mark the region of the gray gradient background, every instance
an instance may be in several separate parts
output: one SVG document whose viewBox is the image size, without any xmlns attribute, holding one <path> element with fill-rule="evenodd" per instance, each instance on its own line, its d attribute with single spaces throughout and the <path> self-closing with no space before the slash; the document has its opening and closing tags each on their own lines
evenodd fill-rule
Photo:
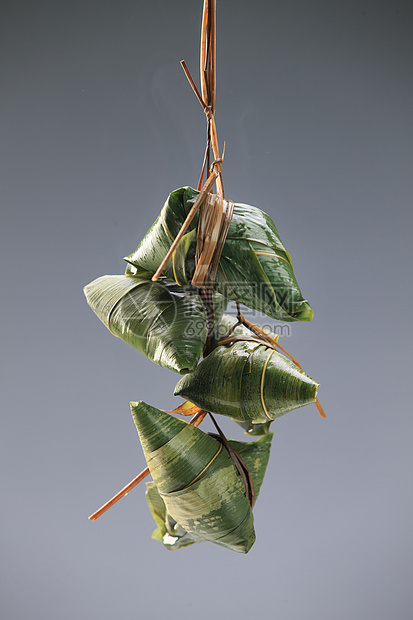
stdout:
<svg viewBox="0 0 413 620">
<path fill-rule="evenodd" d="M 2 2 L 0 49 L 2 95 L 1 268 L 2 272 L 1 569 L 1 617 L 6 620 L 127 619 L 145 617 L 185 619 L 274 617 L 281 620 L 410 619 L 413 615 L 412 570 L 412 341 L 411 249 L 412 221 L 412 2 L 403 1 L 219 1 L 217 126 L 220 140 L 227 143 L 224 178 L 227 195 L 270 212 L 293 259 L 297 276 L 316 313 L 312 324 L 294 324 L 284 343 L 321 384 L 319 396 L 329 416 L 323 421 L 312 406 L 284 416 L 275 423 L 272 455 L 255 513 L 257 542 L 246 557 L 208 543 L 171 553 L 150 538 L 154 525 L 145 501 L 143 484 L 93 525 L 86 517 L 146 465 L 129 412 L 129 400 L 142 400 L 167 409 L 180 402 L 171 395 L 178 376 L 153 364 L 108 333 L 84 302 L 82 286 L 101 274 L 123 272 L 123 256 L 133 250 L 173 188 L 197 182 L 205 140 L 205 118 L 178 64 L 184 57 L 197 80 L 201 0 L 35 1 Z M 242 440 L 243 433 L 224 419 L 227 434 Z"/>
</svg>

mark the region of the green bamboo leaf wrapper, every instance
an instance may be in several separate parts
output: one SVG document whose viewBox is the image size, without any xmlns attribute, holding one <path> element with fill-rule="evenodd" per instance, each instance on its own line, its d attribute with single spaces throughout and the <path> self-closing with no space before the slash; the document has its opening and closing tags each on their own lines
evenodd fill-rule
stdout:
<svg viewBox="0 0 413 620">
<path fill-rule="evenodd" d="M 168 513 L 176 523 L 196 541 L 210 541 L 238 552 L 247 553 L 255 540 L 252 511 L 243 483 L 227 451 L 219 441 L 192 426 L 142 402 L 131 403 L 132 415 L 139 434 L 144 452 L 151 474 Z M 260 447 L 260 459 L 255 453 L 255 463 L 251 470 L 257 481 L 258 491 L 268 462 L 269 444 Z"/>
<path fill-rule="evenodd" d="M 180 525 L 173 518 L 169 513 L 154 481 L 146 484 L 146 496 L 147 502 L 157 527 L 151 536 L 156 540 L 163 543 L 167 549 L 178 549 L 201 541 L 194 538 Z M 255 502 L 257 498 L 262 484 L 269 457 L 271 444 L 273 433 L 269 434 L 257 441 L 249 443 L 229 440 L 230 444 L 238 453 L 244 461 L 251 473 L 255 492 Z"/>
<path fill-rule="evenodd" d="M 310 321 L 313 317 L 313 312 L 307 300 L 303 298 L 292 268 L 291 258 L 282 243 L 278 232 L 271 218 L 261 210 L 253 206 L 242 204 L 235 204 L 233 217 L 224 246 L 216 278 L 216 290 L 231 300 L 238 301 L 273 318 L 285 321 Z M 196 190 L 189 187 L 185 187 L 171 192 L 158 218 L 139 245 L 136 251 L 125 258 L 128 263 L 126 273 L 138 275 L 142 273 L 155 273 L 180 229 L 198 194 Z M 168 262 L 163 272 L 166 277 L 175 279 L 181 285 L 190 283 L 195 267 L 194 261 L 196 241 L 195 232 L 199 216 L 197 213 L 177 248 L 172 260 Z"/>
<path fill-rule="evenodd" d="M 153 539 L 163 543 L 167 549 L 178 549 L 199 542 L 195 539 L 175 521 L 167 511 L 165 503 L 160 495 L 154 481 L 146 483 L 146 497 L 149 508 L 157 526 L 156 530 L 152 534 Z"/>
<path fill-rule="evenodd" d="M 235 317 L 224 313 L 220 321 L 215 325 L 211 341 L 211 351 L 217 347 L 219 342 L 226 336 L 231 328 L 236 325 L 235 329 L 232 330 L 231 335 L 238 336 L 253 336 L 254 334 L 248 328 L 243 325 L 237 325 L 238 319 Z M 269 420 L 266 422 L 254 424 L 250 421 L 247 422 L 233 419 L 244 431 L 247 435 L 256 436 L 266 435 L 270 433 L 273 420 Z M 278 340 L 278 334 L 265 327 L 260 328 L 271 338 L 276 341 Z"/>
<path fill-rule="evenodd" d="M 207 316 L 203 302 L 196 289 L 187 287 L 184 289 L 169 281 L 152 282 L 135 276 L 125 275 L 106 275 L 95 280 L 85 287 L 84 292 L 89 305 L 99 318 L 114 335 L 120 338 L 159 365 L 183 374 L 194 369 L 203 353 L 207 334 Z M 226 303 L 222 296 L 214 294 L 215 312 L 217 320 L 221 317 Z"/>
<path fill-rule="evenodd" d="M 229 345 L 219 346 L 200 362 L 194 372 L 187 375 L 178 382 L 174 394 L 182 397 L 202 408 L 212 412 L 228 416 L 241 422 L 256 424 L 266 423 L 290 411 L 314 402 L 319 385 L 287 358 L 271 348 L 254 342 L 239 341 Z"/>
</svg>

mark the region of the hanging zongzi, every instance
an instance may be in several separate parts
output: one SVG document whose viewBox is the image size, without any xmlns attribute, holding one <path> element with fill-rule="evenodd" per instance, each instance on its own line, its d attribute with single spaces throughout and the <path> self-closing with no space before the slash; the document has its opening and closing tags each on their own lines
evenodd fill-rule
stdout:
<svg viewBox="0 0 413 620">
<path fill-rule="evenodd" d="M 311 321 L 314 313 L 307 300 L 303 298 L 294 274 L 291 258 L 282 243 L 278 232 L 271 218 L 257 207 L 235 203 L 233 215 L 216 274 L 215 290 L 229 299 L 240 302 L 248 307 L 262 312 L 275 319 L 286 321 Z M 196 199 L 198 192 L 190 187 L 183 187 L 172 192 L 166 201 L 159 216 L 138 247 L 136 251 L 125 258 L 128 264 L 126 273 L 137 275 L 155 273 L 172 244 Z M 180 286 L 190 283 L 195 270 L 195 257 L 197 237 L 197 227 L 199 216 L 197 213 L 163 272 L 166 277 L 176 280 Z"/>
</svg>

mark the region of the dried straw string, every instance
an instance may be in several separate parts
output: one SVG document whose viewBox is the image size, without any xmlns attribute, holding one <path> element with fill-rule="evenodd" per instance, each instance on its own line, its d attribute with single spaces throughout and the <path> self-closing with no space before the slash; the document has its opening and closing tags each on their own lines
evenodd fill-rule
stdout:
<svg viewBox="0 0 413 620">
<path fill-rule="evenodd" d="M 213 437 L 222 442 L 229 454 L 243 482 L 247 497 L 252 508 L 255 500 L 255 493 L 253 480 L 251 472 L 243 459 L 235 449 L 229 442 L 223 433 L 212 414 L 210 413 L 210 417 L 219 434 L 208 433 Z"/>
<path fill-rule="evenodd" d="M 224 200 L 224 191 L 222 177 L 222 165 L 224 153 L 220 156 L 215 118 L 216 80 L 216 0 L 204 0 L 201 34 L 200 59 L 200 70 L 201 94 L 199 91 L 184 60 L 181 61 L 181 65 L 190 84 L 207 117 L 207 141 L 200 178 L 197 190 L 201 188 L 206 168 L 209 172 L 209 176 L 187 218 L 167 254 L 152 279 L 157 280 L 160 276 L 166 264 L 170 259 L 178 244 L 198 210 L 200 209 L 197 234 L 197 247 L 195 261 L 196 267 L 191 284 L 201 289 L 213 289 L 220 258 L 232 217 L 234 206 L 232 202 Z M 216 195 L 209 193 L 216 182 L 217 191 Z M 214 155 L 214 161 L 210 166 L 210 153 L 211 147 Z M 208 296 L 207 304 L 211 303 L 212 299 Z M 212 315 L 214 311 L 208 310 L 208 314 Z"/>
</svg>

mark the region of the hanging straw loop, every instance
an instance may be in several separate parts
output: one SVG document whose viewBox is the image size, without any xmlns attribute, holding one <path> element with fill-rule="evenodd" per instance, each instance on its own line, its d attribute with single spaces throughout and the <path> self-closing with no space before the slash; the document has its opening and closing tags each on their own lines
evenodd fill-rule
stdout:
<svg viewBox="0 0 413 620">
<path fill-rule="evenodd" d="M 198 89 L 184 60 L 181 61 L 181 65 L 190 84 L 204 111 L 208 123 L 207 142 L 207 169 L 210 169 L 210 149 L 212 149 L 215 159 L 220 159 L 216 126 L 214 117 L 215 111 L 216 85 L 216 0 L 204 0 L 201 34 L 200 59 L 200 70 L 201 92 Z M 217 186 L 217 192 L 224 197 L 224 192 L 221 174 L 216 182 Z M 201 186 L 205 170 L 205 166 L 203 166 L 199 185 Z"/>
</svg>

